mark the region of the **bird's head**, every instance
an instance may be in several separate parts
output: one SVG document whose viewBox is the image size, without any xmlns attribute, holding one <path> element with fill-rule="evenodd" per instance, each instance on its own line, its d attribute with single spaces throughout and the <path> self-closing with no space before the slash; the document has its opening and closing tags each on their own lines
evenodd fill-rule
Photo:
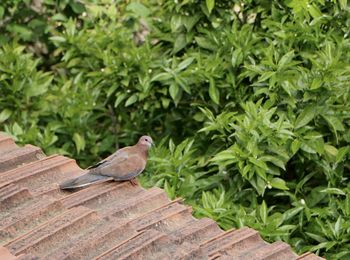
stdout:
<svg viewBox="0 0 350 260">
<path fill-rule="evenodd" d="M 138 142 L 138 146 L 139 145 L 146 147 L 147 147 L 148 150 L 153 144 L 153 141 L 151 137 L 149 136 L 144 136 L 140 137 L 140 138 Z"/>
</svg>

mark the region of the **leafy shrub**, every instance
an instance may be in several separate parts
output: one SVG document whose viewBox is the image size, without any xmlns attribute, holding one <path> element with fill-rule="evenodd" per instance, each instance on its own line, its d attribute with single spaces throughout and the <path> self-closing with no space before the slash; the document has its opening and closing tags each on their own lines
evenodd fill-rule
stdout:
<svg viewBox="0 0 350 260">
<path fill-rule="evenodd" d="M 349 171 L 350 116 L 349 93 L 349 8 L 346 1 L 297 0 L 273 2 L 269 1 L 150 1 L 128 3 L 121 1 L 56 1 L 3 1 L 0 5 L 0 56 L 0 117 L 1 129 L 11 133 L 19 142 L 37 144 L 50 154 L 57 152 L 76 158 L 83 167 L 111 153 L 118 147 L 134 143 L 141 134 L 151 134 L 158 144 L 151 152 L 147 170 L 141 177 L 142 185 L 164 187 L 170 197 L 182 196 L 195 209 L 194 215 L 212 217 L 225 229 L 247 225 L 256 229 L 269 241 L 283 240 L 291 244 L 297 252 L 313 251 L 328 258 L 337 259 L 349 257 L 350 212 Z"/>
</svg>

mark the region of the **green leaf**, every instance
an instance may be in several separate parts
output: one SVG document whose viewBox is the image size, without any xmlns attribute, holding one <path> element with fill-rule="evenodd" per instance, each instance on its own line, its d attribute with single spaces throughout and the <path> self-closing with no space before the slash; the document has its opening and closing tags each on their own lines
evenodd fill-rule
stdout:
<svg viewBox="0 0 350 260">
<path fill-rule="evenodd" d="M 125 107 L 127 107 L 133 104 L 137 101 L 138 97 L 137 94 L 133 94 L 133 95 L 129 97 L 125 103 Z"/>
<path fill-rule="evenodd" d="M 67 21 L 67 17 L 63 14 L 61 13 L 59 13 L 54 15 L 50 18 L 54 21 Z"/>
<path fill-rule="evenodd" d="M 167 109 L 169 106 L 171 100 L 167 98 L 161 98 L 161 100 L 163 108 Z"/>
<path fill-rule="evenodd" d="M 75 143 L 76 148 L 78 155 L 80 152 L 80 151 L 85 149 L 85 140 L 80 134 L 76 133 L 74 133 L 73 138 L 74 143 Z"/>
<path fill-rule="evenodd" d="M 266 184 L 263 178 L 262 178 L 258 176 L 254 176 L 253 178 L 249 179 L 250 182 L 254 187 L 258 193 L 259 195 L 263 195 L 263 192 L 264 194 L 266 188 Z"/>
<path fill-rule="evenodd" d="M 181 19 L 185 26 L 187 31 L 190 32 L 195 25 L 196 25 L 199 20 L 200 20 L 201 16 L 200 14 L 193 14 L 190 16 L 182 16 L 182 19 Z"/>
<path fill-rule="evenodd" d="M 231 160 L 235 159 L 233 152 L 230 150 L 225 150 L 215 155 L 210 161 L 218 162 L 222 161 Z"/>
<path fill-rule="evenodd" d="M 173 15 L 171 18 L 171 24 L 170 22 L 171 27 L 171 31 L 174 32 L 178 32 L 182 25 L 183 25 L 182 16 L 178 15 Z"/>
<path fill-rule="evenodd" d="M 248 172 L 250 172 L 250 171 L 252 167 L 252 165 L 250 164 L 246 164 L 248 165 L 244 166 L 242 173 L 242 176 L 245 177 L 247 176 Z"/>
<path fill-rule="evenodd" d="M 189 85 L 186 85 L 189 83 L 186 83 L 186 80 L 178 76 L 175 76 L 175 80 L 178 85 L 181 86 L 182 89 L 189 94 L 191 94 L 191 87 L 190 89 Z"/>
<path fill-rule="evenodd" d="M 174 83 L 170 85 L 169 90 L 170 95 L 175 102 L 177 97 L 177 96 L 179 92 L 179 86 L 175 83 Z"/>
<path fill-rule="evenodd" d="M 175 198 L 175 190 L 174 188 L 176 187 L 171 187 L 167 180 L 165 180 L 164 187 L 164 189 L 170 198 L 173 199 Z"/>
<path fill-rule="evenodd" d="M 288 210 L 283 213 L 283 222 L 287 221 L 292 218 L 305 208 L 301 207 L 295 207 L 297 208 L 293 208 Z"/>
<path fill-rule="evenodd" d="M 3 6 L 0 6 L 0 19 L 2 19 L 4 14 L 5 10 Z"/>
<path fill-rule="evenodd" d="M 210 39 L 203 37 L 195 37 L 195 40 L 199 47 L 200 46 L 202 48 L 214 51 L 218 50 L 217 49 L 217 48 L 216 44 L 211 41 L 210 40 Z"/>
<path fill-rule="evenodd" d="M 234 50 L 232 54 L 231 63 L 234 68 L 238 67 L 243 61 L 244 55 L 243 57 L 243 52 L 241 48 L 238 48 Z"/>
<path fill-rule="evenodd" d="M 270 182 L 271 186 L 278 189 L 283 190 L 289 190 L 289 189 L 286 185 L 285 181 L 283 179 L 277 178 L 273 178 Z"/>
<path fill-rule="evenodd" d="M 347 2 L 349 1 L 345 0 L 339 0 L 340 5 L 341 9 L 344 9 L 342 10 L 349 8 L 347 6 Z"/>
<path fill-rule="evenodd" d="M 333 131 L 336 138 L 336 142 L 338 143 L 338 136 L 337 131 L 345 131 L 345 129 L 343 123 L 337 118 L 333 116 L 326 115 L 322 115 L 322 116 L 327 122 Z"/>
<path fill-rule="evenodd" d="M 126 98 L 126 93 L 117 93 L 116 96 L 117 94 L 117 98 L 114 104 L 115 109 L 117 107 L 118 107 L 121 102 Z"/>
<path fill-rule="evenodd" d="M 96 4 L 90 4 L 86 5 L 86 7 L 87 9 L 89 14 L 94 17 L 97 17 L 101 16 L 102 12 L 103 14 L 105 10 L 105 7 L 104 6 L 100 6 Z"/>
<path fill-rule="evenodd" d="M 216 88 L 214 79 L 212 78 L 210 78 L 209 81 L 209 95 L 213 102 L 217 104 L 218 106 L 220 102 L 220 93 L 218 89 Z"/>
<path fill-rule="evenodd" d="M 339 216 L 336 222 L 334 228 L 336 238 L 337 236 L 338 238 L 341 230 L 342 219 L 341 216 Z"/>
<path fill-rule="evenodd" d="M 175 39 L 174 45 L 173 52 L 176 53 L 183 49 L 187 44 L 186 39 L 186 35 L 184 33 L 180 33 L 182 34 L 177 35 Z"/>
<path fill-rule="evenodd" d="M 317 112 L 316 108 L 317 107 L 309 105 L 311 106 L 306 107 L 297 118 L 295 122 L 295 129 L 301 128 L 302 127 L 309 123 L 315 116 L 316 116 Z"/>
<path fill-rule="evenodd" d="M 316 251 L 324 248 L 325 250 L 326 248 L 326 251 L 330 248 L 334 246 L 337 243 L 334 241 L 330 242 L 324 242 L 320 243 L 317 245 L 310 248 L 309 247 L 309 251 Z"/>
<path fill-rule="evenodd" d="M 342 122 L 343 121 L 340 121 L 337 117 L 333 116 L 326 115 L 322 115 L 333 129 L 336 131 L 345 131 L 345 128 Z"/>
<path fill-rule="evenodd" d="M 19 126 L 17 122 L 16 121 L 13 125 L 12 129 L 15 136 L 22 135 L 24 133 L 23 129 Z"/>
<path fill-rule="evenodd" d="M 0 123 L 3 123 L 5 121 L 11 116 L 12 112 L 12 111 L 8 109 L 4 109 L 0 114 Z"/>
<path fill-rule="evenodd" d="M 176 71 L 179 72 L 183 70 L 189 66 L 191 63 L 192 65 L 192 63 L 194 59 L 195 58 L 191 57 L 189 58 L 188 58 L 180 63 L 177 67 Z"/>
<path fill-rule="evenodd" d="M 264 224 L 265 226 L 267 222 L 267 207 L 265 202 L 264 199 L 260 207 L 260 216 Z"/>
<path fill-rule="evenodd" d="M 306 142 L 302 142 L 300 148 L 304 151 L 311 154 L 316 154 L 317 152 Z"/>
<path fill-rule="evenodd" d="M 285 166 L 283 161 L 279 159 L 275 156 L 271 156 L 267 155 L 268 156 L 264 156 L 260 157 L 261 160 L 273 163 L 275 165 L 280 168 L 284 170 L 286 170 Z"/>
<path fill-rule="evenodd" d="M 336 157 L 338 153 L 338 152 L 337 148 L 333 146 L 328 144 L 324 144 L 324 149 L 326 152 L 328 154 L 333 157 Z"/>
<path fill-rule="evenodd" d="M 166 81 L 174 77 L 169 73 L 167 72 L 162 72 L 164 73 L 160 73 L 154 76 L 151 80 L 152 81 Z"/>
<path fill-rule="evenodd" d="M 283 56 L 282 57 L 279 61 L 278 64 L 278 69 L 283 68 L 289 63 L 291 62 L 294 56 L 294 50 L 291 51 L 287 53 Z"/>
<path fill-rule="evenodd" d="M 134 2 L 132 3 L 131 3 L 127 6 L 126 10 L 133 12 L 137 15 L 141 17 L 146 17 L 150 15 L 151 11 L 144 5 L 140 3 Z"/>
<path fill-rule="evenodd" d="M 325 238 L 317 234 L 311 233 L 309 232 L 305 232 L 306 236 L 307 235 L 313 239 L 320 243 L 328 241 L 325 239 Z"/>
<path fill-rule="evenodd" d="M 48 38 L 50 39 L 50 40 L 54 42 L 61 43 L 66 42 L 66 39 L 64 37 L 60 36 L 53 36 Z"/>
<path fill-rule="evenodd" d="M 292 142 L 291 147 L 292 154 L 295 154 L 299 149 L 301 145 L 301 142 L 297 139 L 296 139 Z"/>
<path fill-rule="evenodd" d="M 274 71 L 268 71 L 263 73 L 262 73 L 260 77 L 259 78 L 259 82 L 262 82 L 268 79 L 269 79 L 277 73 Z"/>
<path fill-rule="evenodd" d="M 348 146 L 344 146 L 346 147 L 341 147 L 338 151 L 336 155 L 336 163 L 338 163 L 342 161 L 346 154 L 348 154 L 350 150 L 350 147 Z M 1 118 L 1 115 L 0 117 Z M 0 121 L 1 123 L 1 120 Z"/>
<path fill-rule="evenodd" d="M 258 184 L 262 185 L 263 182 L 264 184 L 264 188 L 265 186 L 265 180 L 267 179 L 266 174 L 266 170 L 263 169 L 259 167 L 255 166 L 254 165 L 254 169 L 256 173 L 261 177 L 256 179 L 258 180 L 256 181 L 261 182 Z"/>
<path fill-rule="evenodd" d="M 208 9 L 209 13 L 211 13 L 215 5 L 215 0 L 206 0 L 206 5 Z"/>
<path fill-rule="evenodd" d="M 268 168 L 265 162 L 259 159 L 257 159 L 253 157 L 249 157 L 249 161 L 260 168 L 266 171 L 268 170 Z"/>
<path fill-rule="evenodd" d="M 345 197 L 346 193 L 340 189 L 336 188 L 327 188 L 320 191 L 320 192 L 329 194 L 338 195 L 344 195 Z"/>
<path fill-rule="evenodd" d="M 29 28 L 25 26 L 13 24 L 9 24 L 7 27 L 7 30 L 11 32 L 13 32 L 19 35 L 22 39 L 27 40 L 31 38 L 33 34 L 33 31 Z"/>
<path fill-rule="evenodd" d="M 70 5 L 73 11 L 78 14 L 83 13 L 85 10 L 85 6 L 81 3 L 78 1 L 70 1 L 69 5 Z"/>
<path fill-rule="evenodd" d="M 117 17 L 118 11 L 116 7 L 117 6 L 111 5 L 106 9 L 106 11 L 105 12 L 107 16 L 111 19 L 116 19 Z M 140 14 L 139 16 L 141 16 Z"/>
<path fill-rule="evenodd" d="M 53 77 L 51 76 L 47 77 L 48 75 L 43 73 L 41 79 L 37 80 L 37 81 L 32 83 L 31 87 L 26 89 L 25 92 L 27 97 L 33 97 L 41 95 L 47 92 L 48 88 L 52 81 Z"/>
<path fill-rule="evenodd" d="M 321 80 L 323 79 L 318 78 L 314 78 L 311 84 L 310 89 L 313 90 L 317 89 L 322 86 L 323 81 Z"/>
<path fill-rule="evenodd" d="M 322 15 L 321 11 L 318 8 L 315 4 L 308 4 L 308 10 L 311 15 L 314 19 L 317 18 L 321 17 Z"/>
</svg>

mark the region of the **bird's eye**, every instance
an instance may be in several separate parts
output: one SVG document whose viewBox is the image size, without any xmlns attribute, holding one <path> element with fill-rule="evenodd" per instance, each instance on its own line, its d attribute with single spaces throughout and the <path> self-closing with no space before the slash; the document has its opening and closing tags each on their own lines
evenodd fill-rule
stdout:
<svg viewBox="0 0 350 260">
<path fill-rule="evenodd" d="M 148 142 L 149 141 L 146 137 L 145 141 Z"/>
</svg>

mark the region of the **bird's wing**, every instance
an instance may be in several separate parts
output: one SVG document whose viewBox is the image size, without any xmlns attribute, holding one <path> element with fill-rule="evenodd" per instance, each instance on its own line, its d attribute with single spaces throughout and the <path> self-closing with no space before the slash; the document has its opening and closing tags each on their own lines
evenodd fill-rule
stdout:
<svg viewBox="0 0 350 260">
<path fill-rule="evenodd" d="M 115 160 L 120 162 L 125 160 L 129 157 L 128 156 L 127 150 L 123 149 L 121 149 L 99 162 L 94 165 L 88 167 L 87 169 L 90 170 L 90 173 L 98 172 L 101 168 L 108 166 L 112 160 Z"/>
<path fill-rule="evenodd" d="M 146 161 L 144 157 L 138 153 L 132 153 L 131 151 L 125 155 L 121 158 L 118 156 L 109 161 L 109 163 L 100 168 L 98 172 L 93 174 L 98 174 L 106 176 L 112 177 L 116 180 L 129 180 L 135 177 L 141 173 L 144 169 L 146 165 Z"/>
<path fill-rule="evenodd" d="M 84 187 L 94 184 L 105 182 L 111 180 L 113 180 L 113 178 L 111 177 L 99 175 L 89 174 L 85 174 L 76 178 L 70 179 L 60 184 L 60 188 L 63 189 L 72 189 Z"/>
</svg>

